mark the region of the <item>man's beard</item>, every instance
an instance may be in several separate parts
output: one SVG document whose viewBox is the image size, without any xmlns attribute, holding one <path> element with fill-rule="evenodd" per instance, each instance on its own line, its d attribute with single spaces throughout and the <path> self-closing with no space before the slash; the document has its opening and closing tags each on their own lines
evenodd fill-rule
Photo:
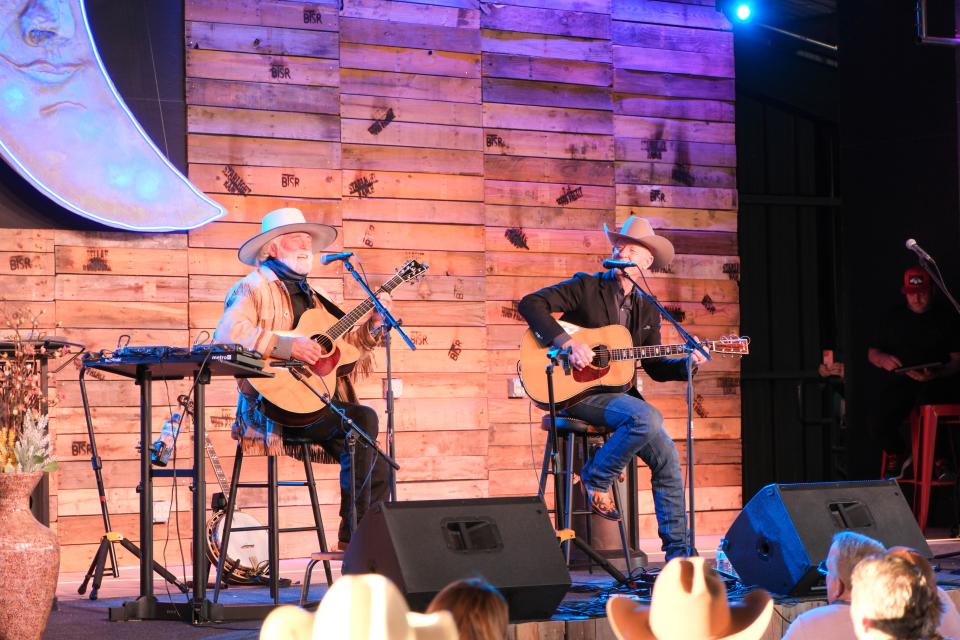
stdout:
<svg viewBox="0 0 960 640">
<path fill-rule="evenodd" d="M 277 259 L 287 267 L 298 274 L 307 275 L 312 269 L 314 258 L 313 254 L 306 255 L 298 253 L 292 253 L 288 255 L 278 255 Z"/>
</svg>

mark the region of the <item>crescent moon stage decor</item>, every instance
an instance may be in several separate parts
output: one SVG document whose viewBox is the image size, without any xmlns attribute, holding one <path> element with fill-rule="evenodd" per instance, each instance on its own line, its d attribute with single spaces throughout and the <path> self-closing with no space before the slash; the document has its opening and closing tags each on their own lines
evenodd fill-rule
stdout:
<svg viewBox="0 0 960 640">
<path fill-rule="evenodd" d="M 0 0 L 0 154 L 23 178 L 56 203 L 81 216 L 113 227 L 141 231 L 173 231 L 199 227 L 226 214 L 225 209 L 196 188 L 156 147 L 124 103 L 111 80 L 96 49 L 83 0 Z"/>
</svg>

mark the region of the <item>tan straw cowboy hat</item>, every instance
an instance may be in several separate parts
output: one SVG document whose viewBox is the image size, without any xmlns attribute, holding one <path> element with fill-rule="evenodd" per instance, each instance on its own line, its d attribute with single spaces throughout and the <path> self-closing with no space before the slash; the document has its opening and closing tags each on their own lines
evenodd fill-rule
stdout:
<svg viewBox="0 0 960 640">
<path fill-rule="evenodd" d="M 674 258 L 675 250 L 671 242 L 665 237 L 656 235 L 649 221 L 645 218 L 630 216 L 624 223 L 620 231 L 611 231 L 604 222 L 603 228 L 611 244 L 623 243 L 640 245 L 648 249 L 655 258 L 651 268 L 661 268 L 667 266 Z"/>
<path fill-rule="evenodd" d="M 763 590 L 757 590 L 750 593 L 739 603 L 728 604 L 725 586 L 713 570 L 705 566 L 703 557 L 674 558 L 664 568 L 655 582 L 650 605 L 645 606 L 626 596 L 613 596 L 606 602 L 606 611 L 615 635 L 622 640 L 757 640 L 763 635 L 772 617 L 773 603 L 770 594 Z"/>
<path fill-rule="evenodd" d="M 448 610 L 429 614 L 411 613 L 401 592 L 392 582 L 378 574 L 341 576 L 323 597 L 315 615 L 295 606 L 283 606 L 273 610 L 265 620 L 260 633 L 260 640 L 458 640 L 458 631 L 453 616 Z"/>
<path fill-rule="evenodd" d="M 281 235 L 300 232 L 309 234 L 313 239 L 312 250 L 315 254 L 328 246 L 336 239 L 337 233 L 336 229 L 324 224 L 307 222 L 301 210 L 289 207 L 275 210 L 268 213 L 264 216 L 261 226 L 261 233 L 249 239 L 239 248 L 238 255 L 240 261 L 251 266 L 257 266 L 259 253 L 266 244 Z"/>
</svg>

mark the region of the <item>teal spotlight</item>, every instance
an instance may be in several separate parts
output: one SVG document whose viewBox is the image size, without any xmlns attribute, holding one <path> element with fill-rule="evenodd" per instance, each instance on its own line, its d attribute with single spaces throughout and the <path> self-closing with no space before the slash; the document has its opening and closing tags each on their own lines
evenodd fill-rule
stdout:
<svg viewBox="0 0 960 640">
<path fill-rule="evenodd" d="M 752 16 L 752 9 L 749 3 L 742 2 L 735 5 L 734 14 L 737 20 L 741 22 L 745 22 L 750 20 Z"/>
</svg>

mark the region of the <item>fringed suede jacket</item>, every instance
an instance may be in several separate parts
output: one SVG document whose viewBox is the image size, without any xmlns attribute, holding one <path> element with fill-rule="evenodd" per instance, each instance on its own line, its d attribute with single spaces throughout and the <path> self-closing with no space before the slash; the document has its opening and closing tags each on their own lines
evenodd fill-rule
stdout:
<svg viewBox="0 0 960 640">
<path fill-rule="evenodd" d="M 226 297 L 224 313 L 215 331 L 214 340 L 220 343 L 237 344 L 267 356 L 285 359 L 290 358 L 293 338 L 275 335 L 275 331 L 287 331 L 294 328 L 292 303 L 285 285 L 269 267 L 261 266 L 235 284 Z M 238 379 L 239 394 L 236 420 L 232 430 L 233 439 L 240 440 L 245 453 L 265 455 L 291 455 L 300 459 L 301 445 L 283 447 L 283 425 L 268 418 L 256 410 L 260 397 L 248 382 Z M 336 400 L 357 403 L 357 396 L 350 381 L 367 376 L 373 367 L 372 351 L 379 343 L 371 332 L 369 322 L 350 330 L 343 339 L 359 348 L 363 354 L 349 377 L 338 378 Z M 345 313 L 335 305 L 323 290 L 314 290 L 316 301 L 335 317 L 342 317 Z M 324 460 L 322 449 L 314 444 L 311 448 L 311 459 Z"/>
</svg>

